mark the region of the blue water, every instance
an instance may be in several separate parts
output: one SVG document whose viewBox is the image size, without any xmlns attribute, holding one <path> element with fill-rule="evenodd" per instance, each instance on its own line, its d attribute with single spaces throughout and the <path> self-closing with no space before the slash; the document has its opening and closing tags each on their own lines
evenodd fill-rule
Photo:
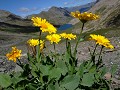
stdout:
<svg viewBox="0 0 120 90">
<path fill-rule="evenodd" d="M 65 25 L 61 25 L 58 29 L 59 30 L 65 30 L 72 27 L 72 24 L 63 24 Z"/>
</svg>

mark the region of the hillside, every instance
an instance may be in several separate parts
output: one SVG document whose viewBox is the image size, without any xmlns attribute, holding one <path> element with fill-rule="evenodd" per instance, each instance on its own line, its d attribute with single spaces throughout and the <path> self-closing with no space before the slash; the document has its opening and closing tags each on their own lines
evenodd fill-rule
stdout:
<svg viewBox="0 0 120 90">
<path fill-rule="evenodd" d="M 45 18 L 46 19 L 51 23 L 55 25 L 61 25 L 66 23 L 72 19 L 72 17 L 71 17 L 69 12 L 63 8 L 59 7 L 53 7 L 55 6 L 51 7 L 48 11 L 43 11 L 38 14 L 36 14 L 30 15 L 25 18 L 30 19 L 32 19 L 30 18 L 34 16 L 35 18 L 35 16 Z"/>
<path fill-rule="evenodd" d="M 83 29 L 88 30 L 95 30 L 105 28 L 119 27 L 120 25 L 120 0 L 113 0 L 115 1 L 111 0 L 100 0 L 87 12 L 90 12 L 100 15 L 100 19 L 93 21 L 87 22 L 85 26 L 87 26 Z M 74 22 L 77 26 L 79 24 L 76 24 L 79 20 L 71 20 L 76 22 Z M 78 28 L 76 28 L 72 31 L 75 32 L 76 32 L 76 30 L 80 29 Z M 75 27 L 77 27 L 76 25 Z"/>
<path fill-rule="evenodd" d="M 32 25 L 31 21 L 26 19 L 24 19 L 19 16 L 12 13 L 8 11 L 2 10 L 0 10 L 0 28 L 10 28 L 8 27 L 16 28 L 27 27 Z"/>
<path fill-rule="evenodd" d="M 118 28 L 120 27 L 120 0 L 113 0 L 115 1 L 111 0 L 107 1 L 109 0 L 100 0 L 99 2 L 94 5 L 94 7 L 93 7 L 88 11 L 91 12 L 95 13 L 99 15 L 100 15 L 100 19 L 95 21 L 89 22 L 86 26 L 86 28 L 90 30 L 90 29 L 94 29 L 109 28 L 115 28 L 113 27 Z"/>
<path fill-rule="evenodd" d="M 111 0 L 107 1 L 109 0 L 100 0 L 96 5 L 89 10 L 89 12 L 92 12 L 97 14 L 100 15 L 100 19 L 92 22 L 90 24 L 92 27 L 94 25 L 94 28 L 99 28 L 97 29 L 101 28 L 105 28 L 108 27 L 106 28 L 111 27 L 119 27 L 120 23 L 120 0 L 113 0 L 115 1 Z M 97 23 L 99 24 L 94 24 L 96 23 Z"/>
<path fill-rule="evenodd" d="M 65 7 L 66 10 L 70 12 L 77 11 L 83 12 L 87 11 L 91 8 L 96 4 L 96 2 L 93 2 L 83 5 L 71 7 Z"/>
</svg>

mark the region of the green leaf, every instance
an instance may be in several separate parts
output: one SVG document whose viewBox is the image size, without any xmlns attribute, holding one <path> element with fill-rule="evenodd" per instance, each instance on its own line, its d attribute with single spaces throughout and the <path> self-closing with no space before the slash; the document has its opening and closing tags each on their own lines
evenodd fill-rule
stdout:
<svg viewBox="0 0 120 90">
<path fill-rule="evenodd" d="M 23 80 L 25 79 L 19 76 L 21 76 L 21 72 L 16 72 L 12 75 L 15 76 L 11 78 L 11 82 L 14 84 L 16 84 L 22 80 Z"/>
<path fill-rule="evenodd" d="M 32 83 L 28 83 L 26 86 L 27 90 L 36 90 L 36 89 L 38 86 Z"/>
<path fill-rule="evenodd" d="M 49 71 L 49 77 L 50 79 L 55 78 L 53 79 L 59 80 L 59 79 L 61 76 L 61 69 L 59 68 L 53 68 L 53 69 Z"/>
<path fill-rule="evenodd" d="M 96 66 L 95 65 L 91 67 L 89 71 L 91 73 L 95 73 L 96 71 Z"/>
<path fill-rule="evenodd" d="M 114 75 L 116 71 L 118 66 L 115 64 L 113 65 L 112 66 L 110 72 L 112 75 L 113 76 Z"/>
<path fill-rule="evenodd" d="M 55 85 L 49 84 L 48 86 L 48 90 L 55 90 Z"/>
<path fill-rule="evenodd" d="M 36 47 L 37 54 L 36 52 L 36 59 L 38 63 L 39 61 L 40 63 L 41 59 L 40 47 L 38 44 Z"/>
<path fill-rule="evenodd" d="M 65 52 L 65 62 L 69 63 L 70 56 L 68 52 Z"/>
<path fill-rule="evenodd" d="M 94 83 L 95 80 L 94 75 L 93 73 L 86 73 L 85 75 L 84 73 L 82 80 L 81 85 L 91 87 Z"/>
<path fill-rule="evenodd" d="M 7 86 L 11 85 L 12 81 L 11 83 L 11 77 L 7 74 L 0 73 L 0 86 L 3 87 L 9 87 Z"/>
<path fill-rule="evenodd" d="M 84 41 L 84 39 L 82 38 L 80 38 L 79 41 L 80 42 Z"/>
<path fill-rule="evenodd" d="M 61 83 L 61 85 L 59 86 L 66 88 L 68 90 L 74 90 L 78 87 L 80 79 L 78 75 L 69 75 L 65 77 Z"/>
<path fill-rule="evenodd" d="M 78 73 L 80 76 L 81 77 L 82 77 L 84 73 L 85 68 L 84 64 L 85 65 L 84 61 L 83 63 L 81 63 L 79 68 Z"/>
<path fill-rule="evenodd" d="M 58 83 L 56 82 L 54 86 L 55 86 L 55 90 L 65 90 L 65 88 L 60 87 Z"/>
<path fill-rule="evenodd" d="M 35 65 L 40 69 L 40 70 L 43 75 L 43 76 L 48 75 L 49 75 L 49 71 L 51 67 L 50 65 L 39 65 L 39 63 Z"/>
<path fill-rule="evenodd" d="M 107 70 L 105 66 L 101 68 L 100 69 L 101 77 L 100 75 L 101 79 L 107 72 Z"/>
<path fill-rule="evenodd" d="M 33 61 L 35 59 L 29 54 L 31 53 L 27 53 L 28 59 L 29 61 Z"/>
<path fill-rule="evenodd" d="M 62 75 L 64 75 L 68 72 L 67 67 L 64 61 L 62 60 L 60 60 L 56 62 L 57 69 L 58 68 L 62 69 L 61 70 Z"/>
</svg>

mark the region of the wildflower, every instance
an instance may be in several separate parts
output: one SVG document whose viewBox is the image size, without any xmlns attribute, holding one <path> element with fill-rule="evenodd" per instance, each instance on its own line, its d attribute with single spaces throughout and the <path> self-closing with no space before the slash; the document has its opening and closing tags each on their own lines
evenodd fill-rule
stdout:
<svg viewBox="0 0 120 90">
<path fill-rule="evenodd" d="M 7 56 L 8 60 L 12 60 L 12 61 L 16 62 L 16 59 L 20 59 L 21 54 L 21 50 L 17 49 L 16 47 L 12 47 L 12 51 L 11 52 L 6 54 L 6 58 Z"/>
<path fill-rule="evenodd" d="M 90 36 L 91 38 L 89 39 L 94 40 L 97 42 L 95 43 L 103 46 L 107 48 L 113 49 L 114 47 L 115 46 L 111 45 L 109 40 L 103 36 L 99 35 L 91 34 Z"/>
<path fill-rule="evenodd" d="M 99 15 L 94 14 L 87 12 L 81 13 L 78 11 L 74 12 L 71 12 L 71 15 L 74 17 L 80 19 L 78 20 L 82 20 L 80 21 L 84 23 L 91 20 L 95 20 L 99 18 Z"/>
<path fill-rule="evenodd" d="M 47 21 L 45 20 L 47 19 L 43 19 L 39 17 L 32 17 L 32 19 L 30 20 L 32 20 L 34 25 L 40 27 L 40 30 L 43 32 L 49 32 L 49 34 L 53 33 L 57 33 L 55 32 L 57 31 L 55 27 Z"/>
<path fill-rule="evenodd" d="M 39 28 L 43 31 L 41 32 L 48 32 L 49 34 L 56 33 L 57 29 L 51 24 L 49 23 L 45 24 L 47 25 L 47 28 Z"/>
<path fill-rule="evenodd" d="M 39 44 L 39 40 L 37 39 L 30 39 L 26 42 L 31 46 L 37 46 Z"/>
<path fill-rule="evenodd" d="M 40 40 L 40 50 L 42 51 L 45 45 L 44 40 Z"/>
<path fill-rule="evenodd" d="M 76 35 L 71 34 L 73 33 L 69 34 L 63 33 L 59 35 L 62 35 L 60 36 L 66 39 L 70 39 L 69 40 L 77 38 L 76 37 Z"/>
<path fill-rule="evenodd" d="M 46 28 L 46 26 L 47 28 L 46 23 L 49 23 L 45 20 L 47 19 L 43 19 L 38 17 L 32 17 L 31 21 L 32 20 L 33 21 L 33 25 L 40 27 Z"/>
<path fill-rule="evenodd" d="M 53 34 L 51 35 L 47 35 L 46 38 L 48 40 L 52 43 L 50 44 L 54 43 L 58 44 L 59 41 L 60 43 L 61 37 L 61 36 L 57 34 Z"/>
</svg>

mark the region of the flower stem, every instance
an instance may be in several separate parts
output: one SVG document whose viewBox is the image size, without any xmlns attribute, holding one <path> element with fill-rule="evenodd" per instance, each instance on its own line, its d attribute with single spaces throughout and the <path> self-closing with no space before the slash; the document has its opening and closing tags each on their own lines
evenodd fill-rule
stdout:
<svg viewBox="0 0 120 90">
<path fill-rule="evenodd" d="M 95 52 L 98 45 L 97 43 L 96 45 L 93 52 L 91 56 L 91 59 L 95 65 Z"/>
<path fill-rule="evenodd" d="M 68 39 L 66 39 L 66 50 L 68 46 Z"/>
<path fill-rule="evenodd" d="M 96 49 L 98 45 L 97 43 L 96 45 L 93 52 L 92 56 L 94 56 Z"/>
<path fill-rule="evenodd" d="M 39 43 L 40 45 L 41 35 L 42 31 L 40 29 L 39 36 Z"/>
<path fill-rule="evenodd" d="M 56 52 L 56 50 L 55 43 L 53 43 L 55 54 Z"/>
<path fill-rule="evenodd" d="M 81 36 L 83 31 L 84 25 L 86 23 L 83 23 L 82 26 L 82 28 L 79 35 L 75 46 L 74 53 L 74 57 L 76 57 L 76 54 L 77 50 L 76 50 Z"/>
<path fill-rule="evenodd" d="M 102 46 L 100 52 L 98 59 L 98 63 L 101 58 L 102 51 L 104 47 L 105 46 Z"/>
</svg>

